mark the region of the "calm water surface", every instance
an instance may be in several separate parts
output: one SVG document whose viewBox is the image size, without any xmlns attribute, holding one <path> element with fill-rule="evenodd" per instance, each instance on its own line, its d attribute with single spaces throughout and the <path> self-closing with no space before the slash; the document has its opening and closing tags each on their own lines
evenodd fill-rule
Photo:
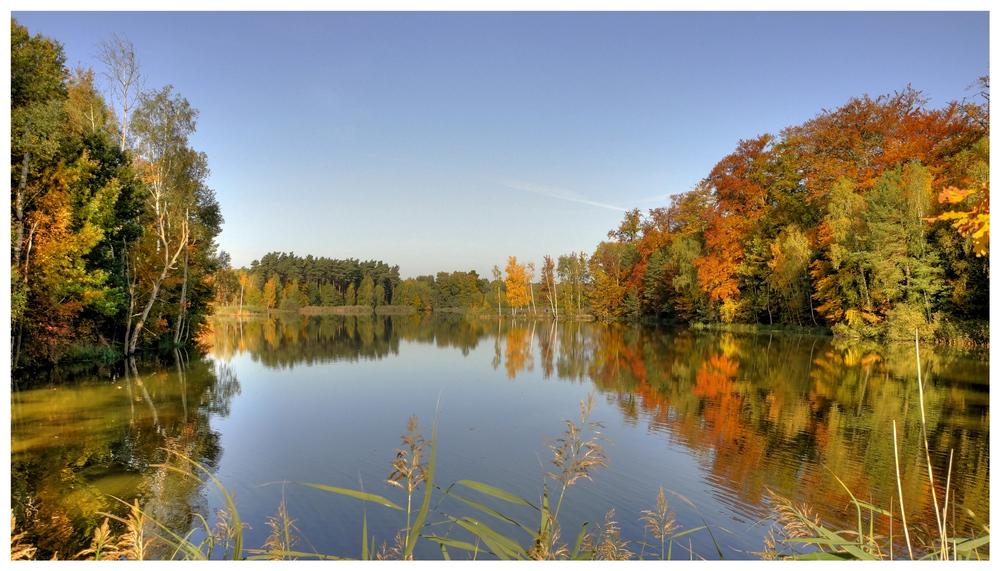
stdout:
<svg viewBox="0 0 1000 571">
<path fill-rule="evenodd" d="M 653 507 L 661 485 L 682 529 L 711 525 L 682 539 L 700 557 L 717 559 L 716 541 L 727 559 L 755 558 L 768 531 L 769 490 L 813 507 L 825 521 L 839 528 L 854 527 L 856 516 L 838 476 L 857 498 L 898 509 L 891 426 L 897 422 L 904 498 L 908 520 L 929 529 L 935 527 L 920 438 L 916 358 L 913 346 L 849 345 L 823 337 L 695 332 L 690 330 L 569 322 L 468 321 L 456 316 L 407 315 L 366 318 L 339 316 L 217 321 L 208 354 L 178 352 L 130 365 L 29 375 L 13 380 L 11 402 L 12 506 L 42 558 L 72 556 L 87 546 L 102 512 L 125 513 L 123 502 L 137 501 L 158 520 L 183 531 L 194 526 L 196 512 L 212 521 L 222 502 L 211 490 L 162 466 L 180 464 L 166 450 L 177 451 L 200 463 L 236 495 L 240 516 L 253 527 L 245 535 L 249 548 L 262 547 L 282 497 L 304 540 L 298 549 L 346 557 L 360 557 L 362 520 L 367 513 L 368 533 L 391 544 L 406 514 L 301 485 L 308 482 L 372 492 L 405 506 L 406 494 L 385 484 L 408 418 L 416 414 L 427 438 L 433 421 L 439 425 L 435 484 L 444 487 L 463 478 L 484 482 L 538 503 L 545 473 L 554 469 L 547 439 L 561 436 L 567 419 L 579 422 L 581 400 L 594 391 L 596 404 L 591 420 L 602 422 L 609 467 L 568 488 L 560 516 L 564 541 L 571 543 L 584 521 L 598 524 L 613 507 L 623 538 L 654 543 L 638 518 Z M 952 455 L 951 496 L 989 522 L 989 407 L 988 354 L 923 347 L 920 356 L 930 443 L 936 473 L 945 475 Z M 538 527 L 537 512 L 468 493 L 530 526 Z M 431 505 L 446 514 L 490 519 L 450 497 L 439 504 Z M 441 558 L 438 545 L 422 540 L 415 554 L 420 558 Z M 497 522 L 496 527 L 527 543 L 527 536 Z M 885 517 L 875 522 L 888 535 Z M 971 520 L 958 513 L 959 528 Z M 471 540 L 452 529 L 451 538 Z"/>
</svg>

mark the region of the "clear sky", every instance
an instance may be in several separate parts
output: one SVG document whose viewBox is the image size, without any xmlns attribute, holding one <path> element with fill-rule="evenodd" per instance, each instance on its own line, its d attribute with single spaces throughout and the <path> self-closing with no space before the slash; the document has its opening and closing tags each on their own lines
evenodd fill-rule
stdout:
<svg viewBox="0 0 1000 571">
<path fill-rule="evenodd" d="M 989 71 L 989 15 L 985 12 L 747 12 L 514 13 L 272 12 L 11 12 L 19 23 L 63 43 L 69 66 L 99 67 L 94 44 L 124 31 L 135 46 L 150 90 L 169 84 L 201 112 L 191 146 L 208 154 L 213 187 L 226 221 L 218 242 L 239 268 L 273 250 L 339 258 L 375 259 L 399 265 L 402 277 L 472 269 L 485 276 L 513 255 L 540 268 L 543 256 L 592 251 L 630 208 L 649 209 L 666 205 L 670 195 L 692 189 L 740 140 L 777 132 L 844 104 L 852 96 L 888 94 L 912 85 L 937 107 L 975 94 L 965 88 Z"/>
</svg>

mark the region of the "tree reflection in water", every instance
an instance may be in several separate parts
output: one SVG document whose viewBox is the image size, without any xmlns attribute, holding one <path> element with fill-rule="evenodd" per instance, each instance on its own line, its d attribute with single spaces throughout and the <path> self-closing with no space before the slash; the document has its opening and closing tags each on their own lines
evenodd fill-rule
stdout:
<svg viewBox="0 0 1000 571">
<path fill-rule="evenodd" d="M 11 444 L 12 506 L 20 528 L 28 533 L 25 540 L 39 548 L 35 558 L 46 559 L 55 554 L 68 559 L 89 545 L 94 530 L 104 519 L 98 512 L 125 515 L 132 500 L 138 500 L 146 511 L 172 529 L 184 532 L 192 527 L 193 514 L 206 512 L 207 503 L 199 483 L 156 465 L 174 461 L 166 450 L 176 450 L 207 466 L 216 466 L 221 452 L 218 435 L 208 423 L 213 415 L 226 416 L 241 387 L 233 369 L 204 355 L 189 356 L 185 351 L 178 351 L 143 362 L 134 359 L 111 366 L 37 372 L 30 377 L 12 381 L 11 410 Z"/>
<path fill-rule="evenodd" d="M 86 546 L 102 511 L 124 514 L 125 505 L 109 498 L 137 499 L 150 514 L 180 531 L 193 528 L 193 512 L 208 516 L 206 494 L 197 482 L 158 465 L 177 461 L 171 449 L 213 470 L 220 459 L 219 436 L 210 425 L 212 415 L 226 417 L 241 387 L 230 359 L 241 353 L 270 369 L 343 361 L 379 360 L 397 355 L 403 342 L 459 349 L 465 356 L 482 344 L 492 356 L 492 367 L 516 382 L 522 373 L 593 385 L 627 422 L 688 449 L 713 485 L 708 487 L 718 501 L 753 519 L 766 515 L 767 489 L 812 506 L 836 529 L 856 526 L 846 493 L 833 476 L 840 477 L 858 498 L 884 508 L 897 505 L 891 424 L 896 421 L 900 436 L 901 477 L 908 521 L 934 530 L 920 437 L 915 355 L 912 346 L 857 345 L 814 336 L 723 333 L 573 321 L 469 320 L 460 315 L 286 316 L 279 314 L 260 320 L 215 319 L 210 342 L 213 358 L 176 352 L 160 359 L 81 371 L 54 371 L 15 382 L 12 392 L 12 505 L 41 556 L 71 556 Z M 948 453 L 954 449 L 950 497 L 985 514 L 989 505 L 989 425 L 988 358 L 960 351 L 927 347 L 921 350 L 929 438 L 936 474 L 947 474 Z M 971 523 L 962 512 L 954 514 L 959 533 Z M 885 517 L 877 519 L 876 533 L 888 534 Z M 938 478 L 938 497 L 944 496 L 944 478 Z"/>
<path fill-rule="evenodd" d="M 925 468 L 915 460 L 921 458 L 915 354 L 912 346 L 846 343 L 825 337 L 795 335 L 715 333 L 631 325 L 506 319 L 475 322 L 456 315 L 415 314 L 402 316 L 340 316 L 279 318 L 244 322 L 223 322 L 217 329 L 215 347 L 245 347 L 256 360 L 277 367 L 331 360 L 379 359 L 398 353 L 400 340 L 461 348 L 464 355 L 487 337 L 493 337 L 493 369 L 502 367 L 509 379 L 534 370 L 536 346 L 542 375 L 577 382 L 592 382 L 630 423 L 642 424 L 689 448 L 706 467 L 720 502 L 729 505 L 762 506 L 768 489 L 819 508 L 825 519 L 850 528 L 853 516 L 841 509 L 849 504 L 845 491 L 832 475 L 839 476 L 856 496 L 888 509 L 896 492 L 891 426 L 894 419 L 901 428 L 900 457 L 914 460 L 901 465 L 904 496 L 910 520 L 934 529 Z M 937 451 L 935 472 L 946 474 L 949 450 L 955 450 L 951 495 L 961 504 L 988 508 L 988 361 L 958 350 L 926 348 L 921 352 L 931 449 Z M 959 513 L 959 526 L 969 524 Z"/>
</svg>

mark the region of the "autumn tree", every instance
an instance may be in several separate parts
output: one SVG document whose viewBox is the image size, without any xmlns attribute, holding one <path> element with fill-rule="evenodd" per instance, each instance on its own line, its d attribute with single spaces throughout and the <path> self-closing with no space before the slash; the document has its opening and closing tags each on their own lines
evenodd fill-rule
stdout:
<svg viewBox="0 0 1000 571">
<path fill-rule="evenodd" d="M 67 74 L 64 66 L 65 58 L 61 44 L 39 34 L 33 37 L 12 18 L 11 23 L 11 131 L 12 245 L 12 267 L 20 269 L 25 241 L 25 217 L 37 198 L 45 192 L 45 187 L 42 177 L 59 149 L 65 112 L 62 104 L 67 96 Z"/>
<path fill-rule="evenodd" d="M 495 292 L 495 299 L 498 311 L 498 315 L 502 314 L 501 305 L 505 298 L 503 288 L 504 282 L 502 279 L 502 272 L 496 264 L 492 269 L 493 282 L 491 292 Z"/>
<path fill-rule="evenodd" d="M 525 267 L 518 263 L 515 256 L 509 256 L 507 265 L 505 269 L 506 277 L 504 281 L 506 288 L 506 298 L 508 305 L 512 308 L 514 312 L 528 304 L 530 300 L 528 291 Z"/>
<path fill-rule="evenodd" d="M 248 283 L 248 275 L 245 270 L 241 269 L 238 276 L 240 287 L 240 314 L 243 310 L 244 294 L 245 290 Z"/>
<path fill-rule="evenodd" d="M 793 321 L 798 325 L 802 325 L 802 314 L 807 310 L 814 326 L 818 325 L 813 314 L 811 283 L 809 277 L 809 267 L 812 255 L 812 250 L 807 236 L 796 224 L 791 224 L 780 232 L 777 238 L 769 244 L 771 258 L 766 262 L 771 270 L 768 280 L 768 285 L 783 302 L 788 320 Z"/>
<path fill-rule="evenodd" d="M 815 298 L 821 303 L 816 308 L 826 319 L 834 323 L 843 321 L 856 330 L 863 330 L 878 322 L 880 317 L 875 313 L 870 290 L 871 271 L 867 254 L 871 235 L 864 212 L 866 206 L 863 198 L 858 194 L 850 180 L 842 177 L 833 187 L 828 206 L 828 212 L 820 227 L 820 247 L 823 255 L 812 263 L 810 272 L 816 289 Z"/>
<path fill-rule="evenodd" d="M 566 255 L 560 255 L 557 261 L 557 272 L 560 282 L 562 294 L 563 306 L 567 311 L 575 309 L 575 313 L 580 316 L 583 312 L 583 300 L 585 292 L 585 288 L 589 281 L 589 273 L 586 254 L 576 252 Z"/>
<path fill-rule="evenodd" d="M 540 278 L 541 282 L 540 287 L 540 300 L 544 303 L 548 304 L 549 309 L 556 318 L 558 318 L 558 309 L 557 300 L 558 296 L 557 287 L 555 281 L 555 264 L 549 255 L 545 255 Z"/>
<path fill-rule="evenodd" d="M 889 95 L 855 97 L 836 110 L 825 110 L 813 119 L 782 132 L 783 143 L 795 157 L 795 164 L 802 175 L 808 196 L 822 204 L 830 197 L 835 183 L 841 177 L 851 180 L 861 194 L 874 185 L 883 171 L 910 161 L 919 161 L 924 164 L 934 163 L 972 143 L 980 126 L 964 112 L 958 103 L 951 103 L 940 109 L 928 109 L 920 92 L 909 87 Z"/>
<path fill-rule="evenodd" d="M 525 286 L 529 294 L 532 311 L 535 312 L 536 310 L 534 296 L 534 290 L 533 283 L 535 275 L 535 267 L 534 262 L 529 262 L 524 265 L 525 271 L 524 275 L 525 281 Z"/>
<path fill-rule="evenodd" d="M 121 110 L 119 132 L 120 149 L 124 151 L 127 147 L 129 119 L 129 114 L 138 103 L 144 86 L 145 77 L 141 72 L 141 64 L 136 55 L 134 46 L 123 31 L 122 35 L 112 34 L 110 38 L 98 43 L 97 59 L 106 66 L 102 74 L 106 81 L 111 100 L 117 108 Z"/>
<path fill-rule="evenodd" d="M 277 294 L 280 285 L 278 282 L 279 279 L 277 275 L 272 275 L 264 285 L 262 292 L 262 302 L 265 309 L 269 310 L 275 307 L 278 301 Z"/>
<path fill-rule="evenodd" d="M 194 196 L 203 188 L 203 181 L 207 174 L 204 156 L 188 147 L 188 137 L 195 129 L 197 113 L 183 97 L 172 95 L 172 87 L 168 86 L 156 93 L 144 94 L 133 119 L 133 129 L 137 139 L 135 161 L 147 188 L 147 205 L 152 221 L 154 244 L 144 245 L 145 259 L 151 279 L 146 285 L 148 299 L 131 333 L 127 354 L 134 353 L 147 319 L 158 298 L 163 283 L 176 267 L 178 261 L 188 248 L 191 231 L 191 218 Z"/>
<path fill-rule="evenodd" d="M 754 222 L 763 216 L 768 206 L 768 190 L 765 185 L 768 175 L 769 146 L 774 138 L 769 135 L 765 135 L 752 140 L 740 141 L 736 151 L 719 162 L 713 169 L 706 180 L 714 195 L 714 208 L 709 213 L 708 224 L 703 235 L 708 253 L 694 262 L 698 270 L 699 281 L 711 301 L 738 303 L 739 287 L 737 269 L 744 258 L 744 247 Z"/>
<path fill-rule="evenodd" d="M 11 19 L 11 265 L 12 367 L 22 362 L 22 340 L 30 361 L 55 361 L 72 344 L 100 343 L 108 346 L 114 339 L 116 327 L 128 312 L 123 300 L 126 289 L 121 244 L 141 235 L 139 183 L 126 155 L 110 143 L 107 129 L 110 112 L 94 87 L 90 70 L 66 71 L 60 44 L 40 35 L 33 36 Z"/>
<path fill-rule="evenodd" d="M 635 250 L 628 245 L 621 242 L 601 242 L 589 260 L 588 269 L 593 281 L 588 297 L 595 316 L 603 319 L 623 316 L 624 312 L 623 303 L 628 292 L 624 284 L 625 271 L 627 267 L 625 257 Z"/>
</svg>

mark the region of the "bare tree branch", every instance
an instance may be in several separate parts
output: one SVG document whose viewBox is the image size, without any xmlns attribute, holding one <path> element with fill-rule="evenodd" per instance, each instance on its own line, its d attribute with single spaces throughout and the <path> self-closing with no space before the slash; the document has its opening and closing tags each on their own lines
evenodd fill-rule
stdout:
<svg viewBox="0 0 1000 571">
<path fill-rule="evenodd" d="M 136 56 L 134 47 L 123 31 L 121 35 L 113 34 L 110 39 L 102 41 L 96 45 L 98 52 L 95 57 L 105 65 L 105 70 L 101 75 L 108 81 L 109 98 L 116 109 L 121 109 L 120 149 L 125 150 L 128 138 L 128 125 L 129 113 L 135 106 L 144 88 L 145 76 L 141 74 L 141 64 Z"/>
</svg>

